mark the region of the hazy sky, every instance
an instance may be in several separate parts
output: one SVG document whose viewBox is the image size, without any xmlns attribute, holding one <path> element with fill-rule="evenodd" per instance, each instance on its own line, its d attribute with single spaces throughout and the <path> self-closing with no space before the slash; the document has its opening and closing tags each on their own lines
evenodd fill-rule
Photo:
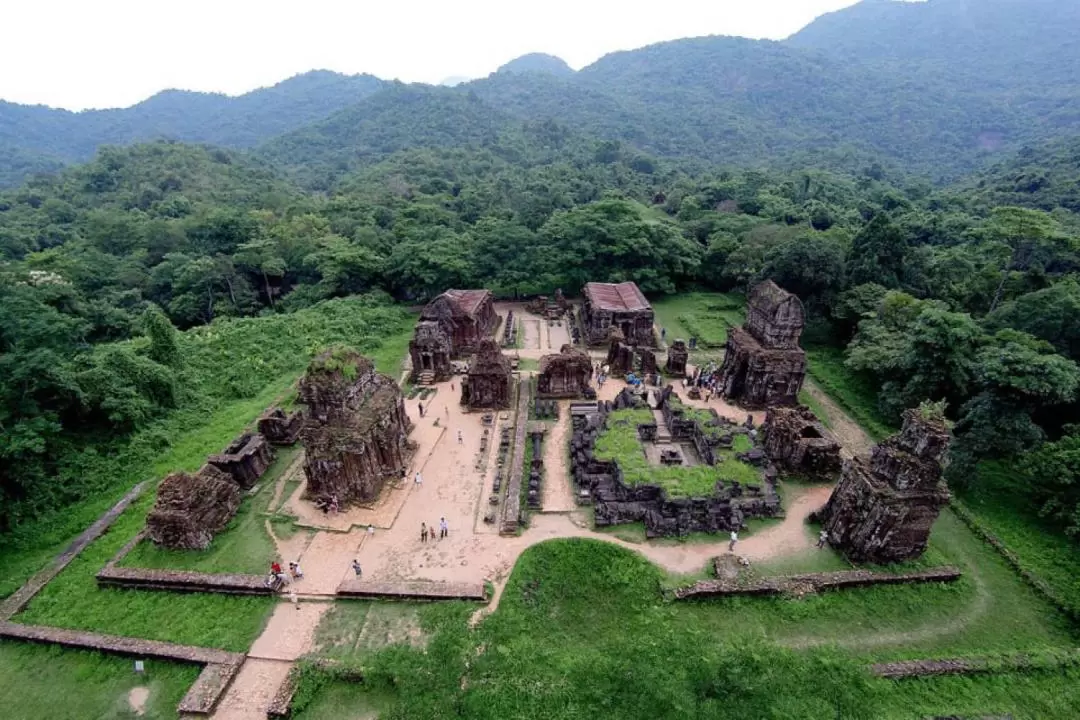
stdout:
<svg viewBox="0 0 1080 720">
<path fill-rule="evenodd" d="M 503 63 L 527 52 L 555 53 L 577 69 L 610 52 L 677 38 L 715 34 L 783 39 L 822 13 L 855 4 L 856 0 L 447 0 L 297 0 L 6 0 L 0 13 L 0 99 L 74 109 L 129 106 L 167 87 L 238 94 L 314 68 L 433 83 L 450 76 L 484 77 Z"/>
</svg>

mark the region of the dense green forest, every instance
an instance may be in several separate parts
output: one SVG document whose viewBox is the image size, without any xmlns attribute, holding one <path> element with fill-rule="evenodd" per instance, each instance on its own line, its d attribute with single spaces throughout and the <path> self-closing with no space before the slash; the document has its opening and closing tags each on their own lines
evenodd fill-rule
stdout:
<svg viewBox="0 0 1080 720">
<path fill-rule="evenodd" d="M 547 56 L 534 56 L 463 88 L 433 88 L 314 73 L 239 99 L 199 99 L 207 115 L 179 112 L 190 97 L 167 93 L 148 102 L 172 117 L 203 117 L 211 140 L 256 148 L 247 151 L 166 141 L 100 148 L 93 162 L 38 176 L 0 194 L 0 527 L 9 531 L 97 489 L 81 472 L 91 455 L 106 456 L 162 419 L 190 407 L 193 379 L 182 333 L 244 317 L 281 316 L 358 294 L 379 307 L 422 301 L 450 286 L 486 286 L 505 298 L 579 288 L 584 282 L 634 280 L 653 297 L 697 288 L 739 293 L 766 276 L 800 295 L 812 314 L 806 342 L 842 358 L 847 372 L 875 393 L 880 427 L 896 423 L 902 410 L 927 399 L 944 400 L 957 435 L 949 476 L 956 487 L 973 483 L 975 464 L 993 459 L 1017 460 L 1040 507 L 1063 531 L 1078 533 L 1080 467 L 1073 450 L 1080 437 L 1079 221 L 1080 144 L 1069 135 L 1027 145 L 947 187 L 932 179 L 981 162 L 975 138 L 988 127 L 1005 128 L 980 116 L 1023 106 L 998 102 L 1003 82 L 968 96 L 953 94 L 946 74 L 926 71 L 894 93 L 905 55 L 874 56 L 875 81 L 850 61 L 858 45 L 806 49 L 888 12 L 913 13 L 957 7 L 956 0 L 942 0 L 922 8 L 884 9 L 872 1 L 824 19 L 784 45 L 718 37 L 688 40 L 612 55 L 575 74 Z M 146 135 L 129 111 L 113 111 L 106 136 L 69 136 L 47 108 L 2 107 L 31 118 L 55 144 L 39 157 L 0 138 L 0 156 L 25 169 L 53 169 L 106 137 L 122 144 Z M 1053 23 L 1052 0 L 1020 18 L 1016 3 L 994 0 L 992 20 L 963 30 L 1000 43 L 1007 23 Z M 1069 105 L 1042 125 L 1030 125 L 1032 138 L 1058 127 Z M 1071 77 L 1066 72 L 1028 94 L 1058 92 Z M 1068 65 L 1070 51 L 1056 32 L 1047 44 Z M 942 25 L 918 21 L 910 31 L 919 37 Z"/>
<path fill-rule="evenodd" d="M 0 366 L 0 443 L 4 522 L 9 528 L 83 492 L 69 466 L 92 443 L 129 436 L 184 403 L 175 377 L 185 361 L 173 333 L 235 317 L 289 313 L 338 297 L 377 292 L 397 301 L 418 302 L 452 286 L 483 286 L 507 297 L 549 292 L 557 286 L 576 293 L 587 280 L 633 280 L 653 296 L 697 288 L 739 292 L 767 276 L 800 295 L 812 314 L 809 343 L 846 349 L 847 366 L 878 388 L 880 417 L 894 424 L 902 410 L 925 399 L 945 400 L 957 434 L 951 471 L 955 483 L 968 481 L 978 460 L 1022 456 L 1051 436 L 1066 458 L 1078 413 L 1080 270 L 1076 216 L 1066 207 L 1038 210 L 1057 198 L 1056 184 L 1028 188 L 1026 207 L 997 205 L 986 188 L 1010 185 L 1015 165 L 1006 164 L 967 185 L 938 191 L 924 182 L 885 178 L 878 167 L 853 176 L 814 170 L 768 172 L 676 164 L 616 142 L 591 140 L 552 122 L 517 125 L 507 120 L 500 131 L 479 141 L 449 140 L 446 147 L 402 149 L 327 181 L 328 192 L 310 193 L 260 158 L 219 149 L 163 142 L 103 150 L 93 162 L 0 194 Z M 1071 483 L 1033 471 L 1032 483 L 1049 513 L 1073 530 L 1079 500 Z M 72 486 L 57 489 L 57 474 Z"/>
</svg>

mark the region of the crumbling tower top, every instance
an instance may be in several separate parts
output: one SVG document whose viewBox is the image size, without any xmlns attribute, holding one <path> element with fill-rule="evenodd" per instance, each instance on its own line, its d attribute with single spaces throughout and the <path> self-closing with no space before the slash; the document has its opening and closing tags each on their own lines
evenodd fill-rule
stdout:
<svg viewBox="0 0 1080 720">
<path fill-rule="evenodd" d="M 748 315 L 745 327 L 764 347 L 772 349 L 797 348 L 805 322 L 805 312 L 801 300 L 795 295 L 781 288 L 771 280 L 766 280 L 753 288 L 748 299 Z"/>
</svg>

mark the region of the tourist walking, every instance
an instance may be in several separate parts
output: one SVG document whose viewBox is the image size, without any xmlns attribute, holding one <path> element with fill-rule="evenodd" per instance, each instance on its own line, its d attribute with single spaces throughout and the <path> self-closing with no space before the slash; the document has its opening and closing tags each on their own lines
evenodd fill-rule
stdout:
<svg viewBox="0 0 1080 720">
<path fill-rule="evenodd" d="M 426 524 L 422 522 L 421 525 L 421 531 L 420 535 L 422 543 L 426 543 L 428 534 L 428 532 Z"/>
<path fill-rule="evenodd" d="M 729 552 L 733 552 L 738 541 L 738 535 L 736 530 L 732 530 L 730 536 L 729 548 Z"/>
<path fill-rule="evenodd" d="M 422 403 L 418 403 L 419 415 L 422 419 L 424 416 L 424 407 Z"/>
<path fill-rule="evenodd" d="M 447 522 L 444 517 L 440 519 L 440 526 L 439 524 L 440 532 L 440 539 L 448 537 L 448 526 Z"/>
<path fill-rule="evenodd" d="M 819 537 L 817 545 L 817 549 L 822 549 L 827 542 L 828 538 L 828 532 L 826 529 L 822 529 L 819 534 Z"/>
<path fill-rule="evenodd" d="M 414 478 L 417 489 L 419 489 L 422 485 L 422 477 L 421 472 L 417 471 Z"/>
<path fill-rule="evenodd" d="M 300 610 L 298 603 L 298 597 L 296 592 L 294 588 L 290 588 L 289 593 L 289 599 L 295 609 L 298 611 Z"/>
<path fill-rule="evenodd" d="M 459 429 L 457 432 L 457 441 L 459 445 L 463 445 L 463 435 L 461 430 Z"/>
<path fill-rule="evenodd" d="M 362 574 L 362 569 L 358 559 L 354 559 L 351 564 L 352 568 L 354 571 L 356 578 L 361 578 Z"/>
</svg>

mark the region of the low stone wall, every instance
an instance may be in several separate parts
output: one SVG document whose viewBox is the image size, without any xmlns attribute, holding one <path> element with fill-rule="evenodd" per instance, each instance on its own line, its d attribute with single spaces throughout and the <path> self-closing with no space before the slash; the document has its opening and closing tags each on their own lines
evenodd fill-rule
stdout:
<svg viewBox="0 0 1080 720">
<path fill-rule="evenodd" d="M 115 587 L 131 589 L 252 595 L 270 595 L 275 592 L 266 585 L 266 575 L 204 573 L 200 572 L 139 568 L 118 567 L 118 563 L 147 536 L 144 529 L 126 543 L 106 564 L 96 576 L 99 587 Z"/>
<path fill-rule="evenodd" d="M 483 583 L 451 583 L 418 581 L 402 582 L 387 582 L 367 581 L 351 578 L 342 582 L 337 589 L 336 594 L 343 597 L 409 600 L 466 600 L 483 602 L 487 600 L 487 594 Z"/>
<path fill-rule="evenodd" d="M 139 496 L 146 483 L 138 483 L 125 496 L 75 539 L 61 554 L 56 557 L 48 567 L 36 574 L 0 605 L 0 621 L 6 621 L 23 610 L 33 597 L 71 562 L 82 550 L 106 531 L 120 514 Z"/>
<path fill-rule="evenodd" d="M 791 594 L 799 595 L 830 590 L 880 585 L 940 582 L 952 582 L 960 578 L 962 574 L 958 568 L 948 566 L 911 573 L 886 573 L 858 570 L 753 578 L 741 576 L 699 581 L 690 586 L 675 590 L 675 598 L 679 600 L 738 595 L 768 595 Z"/>
<path fill-rule="evenodd" d="M 209 716 L 214 710 L 240 669 L 243 661 L 242 659 L 236 662 L 224 664 L 212 663 L 205 666 L 196 680 L 177 706 L 178 713 L 189 715 L 204 715 Z"/>
<path fill-rule="evenodd" d="M 500 534 L 515 535 L 519 527 L 521 507 L 521 487 L 530 399 L 530 378 L 521 378 L 518 388 L 518 402 L 515 423 L 515 436 L 512 459 L 507 480 L 507 485 L 500 530 Z"/>
<path fill-rule="evenodd" d="M 143 659 L 150 658 L 199 664 L 206 666 L 178 706 L 178 712 L 205 715 L 212 713 L 218 702 L 244 661 L 244 655 L 215 649 L 196 647 L 121 636 L 114 636 L 75 630 L 1 622 L 0 627 L 0 638 L 59 645 L 64 647 L 105 652 Z"/>
<path fill-rule="evenodd" d="M 904 679 L 950 675 L 968 675 L 1039 671 L 1051 672 L 1080 664 L 1080 650 L 1074 649 L 1046 654 L 1018 654 L 1005 656 L 908 660 L 872 664 L 869 669 L 875 676 L 888 679 L 900 680 Z"/>
<path fill-rule="evenodd" d="M 158 590 L 178 592 L 195 592 L 248 595 L 271 595 L 275 593 L 266 583 L 267 575 L 225 574 L 133 568 L 106 567 L 97 574 L 96 578 L 99 586 L 147 590 Z"/>
</svg>

